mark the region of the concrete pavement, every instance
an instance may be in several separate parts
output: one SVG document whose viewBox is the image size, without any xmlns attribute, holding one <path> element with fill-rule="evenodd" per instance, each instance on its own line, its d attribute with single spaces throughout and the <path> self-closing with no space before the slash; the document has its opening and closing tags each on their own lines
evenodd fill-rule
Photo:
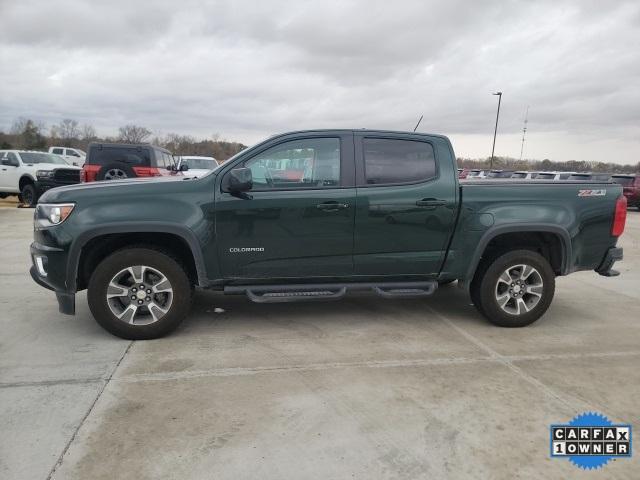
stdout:
<svg viewBox="0 0 640 480">
<path fill-rule="evenodd" d="M 89 314 L 84 293 L 78 296 L 78 313 L 74 318 L 60 315 L 53 295 L 34 284 L 27 273 L 32 211 L 0 208 L 0 276 L 2 280 L 0 326 L 0 478 L 23 479 L 128 479 L 438 478 L 573 478 L 581 472 L 566 460 L 549 459 L 549 424 L 567 422 L 578 413 L 594 410 L 640 429 L 640 212 L 629 211 L 627 230 L 620 243 L 626 249 L 621 278 L 604 278 L 588 271 L 558 279 L 555 301 L 544 318 L 525 329 L 500 329 L 487 324 L 456 285 L 441 288 L 433 298 L 390 301 L 367 295 L 355 295 L 334 303 L 257 305 L 241 298 L 199 291 L 191 316 L 175 334 L 161 340 L 131 343 L 111 336 L 98 327 Z M 637 457 L 614 461 L 591 477 L 636 479 L 640 465 Z"/>
</svg>

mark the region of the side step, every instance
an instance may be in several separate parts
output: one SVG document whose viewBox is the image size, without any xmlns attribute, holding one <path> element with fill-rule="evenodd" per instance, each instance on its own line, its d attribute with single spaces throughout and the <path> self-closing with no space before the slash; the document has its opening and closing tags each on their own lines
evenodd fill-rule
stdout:
<svg viewBox="0 0 640 480">
<path fill-rule="evenodd" d="M 224 286 L 224 294 L 246 294 L 251 301 L 258 303 L 277 303 L 316 300 L 336 300 L 345 296 L 348 291 L 372 291 L 384 298 L 397 298 L 420 297 L 432 295 L 438 287 L 437 281 L 422 281 L 418 282 L 395 282 L 373 283 L 345 283 L 323 284 L 297 284 Z"/>
</svg>

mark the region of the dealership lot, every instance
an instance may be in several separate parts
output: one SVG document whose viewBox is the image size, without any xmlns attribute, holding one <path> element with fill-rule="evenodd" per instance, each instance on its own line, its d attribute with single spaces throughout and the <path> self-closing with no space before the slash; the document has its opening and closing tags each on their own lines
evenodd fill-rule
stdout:
<svg viewBox="0 0 640 480">
<path fill-rule="evenodd" d="M 59 315 L 54 295 L 37 286 L 28 275 L 32 210 L 0 207 L 0 306 L 0 477 L 13 479 L 160 478 L 463 478 L 570 478 L 578 472 L 567 460 L 549 459 L 549 426 L 586 411 L 600 411 L 616 423 L 640 424 L 640 211 L 629 211 L 626 232 L 619 243 L 625 248 L 625 261 L 617 265 L 623 276 L 609 279 L 588 271 L 558 279 L 556 297 L 547 315 L 527 329 L 497 329 L 481 318 L 462 291 L 453 286 L 443 287 L 432 299 L 386 300 L 366 295 L 354 295 L 335 303 L 256 305 L 241 297 L 227 297 L 211 292 L 198 292 L 192 315 L 175 334 L 157 341 L 129 342 L 110 336 L 91 319 L 84 293 L 79 294 L 76 317 Z M 610 462 L 597 478 L 636 478 L 640 465 L 637 457 Z"/>
</svg>

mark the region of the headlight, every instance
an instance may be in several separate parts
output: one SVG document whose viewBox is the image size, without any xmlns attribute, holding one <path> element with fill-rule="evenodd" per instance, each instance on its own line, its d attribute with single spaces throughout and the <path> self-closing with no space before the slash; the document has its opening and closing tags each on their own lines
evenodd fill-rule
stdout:
<svg viewBox="0 0 640 480">
<path fill-rule="evenodd" d="M 54 174 L 53 170 L 40 170 L 36 171 L 36 177 L 39 179 L 47 179 L 52 178 Z"/>
<path fill-rule="evenodd" d="M 38 204 L 35 211 L 35 220 L 36 228 L 44 228 L 60 224 L 72 213 L 75 205 L 71 203 L 67 203 L 63 204 Z"/>
</svg>

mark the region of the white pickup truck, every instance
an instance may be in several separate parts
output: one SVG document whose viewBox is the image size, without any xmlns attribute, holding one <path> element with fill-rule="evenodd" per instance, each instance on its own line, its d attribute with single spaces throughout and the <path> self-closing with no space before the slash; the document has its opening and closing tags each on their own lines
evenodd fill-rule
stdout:
<svg viewBox="0 0 640 480">
<path fill-rule="evenodd" d="M 80 167 L 71 165 L 58 155 L 42 152 L 18 150 L 0 150 L 0 198 L 5 198 L 10 195 L 18 195 L 22 203 L 28 206 L 35 206 L 40 195 L 51 188 L 80 182 Z"/>
<path fill-rule="evenodd" d="M 49 153 L 62 156 L 69 164 L 75 165 L 81 167 L 84 165 L 86 158 L 86 153 L 79 149 L 75 148 L 54 146 L 49 148 Z"/>
</svg>

